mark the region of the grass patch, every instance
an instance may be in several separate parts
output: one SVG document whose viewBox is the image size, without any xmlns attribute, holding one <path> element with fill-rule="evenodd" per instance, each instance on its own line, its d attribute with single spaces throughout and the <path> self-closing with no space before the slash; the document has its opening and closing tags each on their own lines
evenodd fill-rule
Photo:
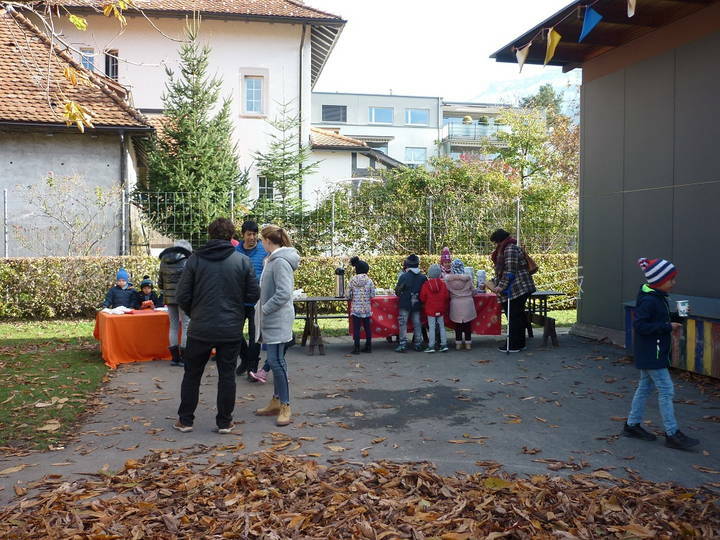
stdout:
<svg viewBox="0 0 720 540">
<path fill-rule="evenodd" d="M 0 323 L 0 422 L 0 446 L 12 449 L 45 449 L 62 441 L 70 434 L 102 382 L 107 370 L 100 357 L 96 342 L 92 337 L 93 321 L 84 320 L 58 321 L 16 322 Z"/>
<path fill-rule="evenodd" d="M 574 309 L 570 310 L 563 310 L 549 311 L 548 316 L 555 318 L 556 322 L 556 327 L 569 327 L 575 324 L 577 319 L 577 311 Z"/>
</svg>

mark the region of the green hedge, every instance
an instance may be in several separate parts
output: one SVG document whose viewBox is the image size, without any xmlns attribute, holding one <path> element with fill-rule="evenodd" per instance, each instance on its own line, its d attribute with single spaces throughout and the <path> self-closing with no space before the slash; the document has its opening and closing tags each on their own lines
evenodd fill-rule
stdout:
<svg viewBox="0 0 720 540">
<path fill-rule="evenodd" d="M 0 319 L 40 319 L 90 316 L 101 303 L 108 288 L 112 286 L 117 269 L 122 266 L 129 271 L 132 279 L 137 282 L 146 274 L 156 281 L 159 263 L 158 258 L 131 256 L 127 257 L 64 257 L 0 259 Z M 577 281 L 567 279 L 575 275 L 572 269 L 577 266 L 577 254 L 545 254 L 534 256 L 541 270 L 535 277 L 538 288 L 551 288 L 565 292 L 572 298 L 577 297 Z M 309 295 L 328 295 L 334 293 L 335 282 L 334 269 L 341 261 L 348 265 L 347 258 L 305 257 L 296 275 L 296 288 L 302 288 Z M 402 257 L 384 255 L 365 258 L 371 266 L 370 275 L 378 288 L 393 288 L 402 262 Z M 476 270 L 483 269 L 492 277 L 490 260 L 486 255 L 458 255 L 464 262 Z M 425 256 L 420 258 L 423 271 L 438 258 Z M 555 309 L 574 307 L 574 301 L 569 301 Z M 333 303 L 327 309 L 342 310 L 341 304 Z M 564 283 L 553 283 L 564 279 Z"/>
</svg>

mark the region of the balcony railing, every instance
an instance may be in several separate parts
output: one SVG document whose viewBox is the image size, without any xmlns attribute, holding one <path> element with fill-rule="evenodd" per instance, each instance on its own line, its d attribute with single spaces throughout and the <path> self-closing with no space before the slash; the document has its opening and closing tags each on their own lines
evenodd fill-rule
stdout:
<svg viewBox="0 0 720 540">
<path fill-rule="evenodd" d="M 506 130 L 506 126 L 471 124 L 448 124 L 443 127 L 443 140 L 473 140 L 496 139 L 498 132 Z"/>
</svg>

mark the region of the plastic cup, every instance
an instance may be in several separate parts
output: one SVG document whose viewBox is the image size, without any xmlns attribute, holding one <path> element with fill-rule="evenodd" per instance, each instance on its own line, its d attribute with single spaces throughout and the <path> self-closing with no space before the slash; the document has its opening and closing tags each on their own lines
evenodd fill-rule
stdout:
<svg viewBox="0 0 720 540">
<path fill-rule="evenodd" d="M 681 317 L 688 317 L 689 307 L 689 301 L 687 300 L 679 300 L 676 302 L 678 314 Z"/>
</svg>

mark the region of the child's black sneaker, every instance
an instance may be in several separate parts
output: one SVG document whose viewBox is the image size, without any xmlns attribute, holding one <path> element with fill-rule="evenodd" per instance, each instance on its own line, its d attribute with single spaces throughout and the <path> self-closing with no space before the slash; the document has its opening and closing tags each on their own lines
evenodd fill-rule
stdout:
<svg viewBox="0 0 720 540">
<path fill-rule="evenodd" d="M 635 438 L 648 441 L 653 441 L 657 439 L 656 435 L 653 434 L 647 431 L 640 425 L 629 425 L 625 423 L 623 428 L 622 435 L 628 437 Z"/>
<path fill-rule="evenodd" d="M 360 347 L 357 343 L 356 345 L 354 345 L 352 352 L 353 355 L 357 355 L 360 354 Z"/>
<path fill-rule="evenodd" d="M 665 446 L 675 449 L 686 450 L 691 448 L 700 444 L 700 440 L 685 436 L 682 432 L 678 430 L 671 436 L 666 435 Z"/>
</svg>

